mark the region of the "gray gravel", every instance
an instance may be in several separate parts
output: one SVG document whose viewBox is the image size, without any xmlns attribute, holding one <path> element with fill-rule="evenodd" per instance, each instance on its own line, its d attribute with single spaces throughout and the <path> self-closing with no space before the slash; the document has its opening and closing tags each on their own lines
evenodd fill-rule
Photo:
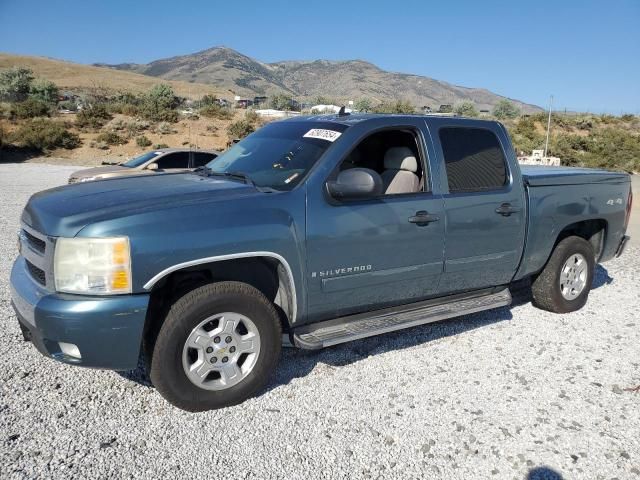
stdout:
<svg viewBox="0 0 640 480">
<path fill-rule="evenodd" d="M 514 306 L 311 353 L 285 350 L 276 378 L 265 392 L 237 407 L 200 414 L 184 413 L 167 404 L 138 371 L 123 374 L 70 367 L 42 357 L 29 343 L 23 342 L 9 300 L 8 275 L 15 252 L 20 210 L 32 192 L 65 182 L 73 167 L 0 164 L 0 443 L 0 477 L 7 478 L 280 478 L 295 479 L 328 478 L 559 478 L 618 479 L 640 478 L 640 395 L 624 389 L 640 384 L 639 249 L 633 245 L 625 256 L 598 268 L 595 287 L 584 310 L 568 315 L 555 315 L 534 309 L 525 295 Z"/>
</svg>

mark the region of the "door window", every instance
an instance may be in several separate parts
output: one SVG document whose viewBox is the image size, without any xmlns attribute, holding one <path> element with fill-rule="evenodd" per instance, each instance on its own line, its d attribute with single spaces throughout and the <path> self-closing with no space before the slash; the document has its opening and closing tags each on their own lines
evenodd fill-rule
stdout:
<svg viewBox="0 0 640 480">
<path fill-rule="evenodd" d="M 450 193 L 463 192 L 471 192 L 501 189 L 508 181 L 505 156 L 498 139 L 494 133 L 487 129 L 450 127 L 439 129 L 439 136 L 445 162 L 449 188 Z"/>
<path fill-rule="evenodd" d="M 171 169 L 187 169 L 189 161 L 189 152 L 174 152 L 161 157 L 154 162 L 157 163 L 160 170 Z"/>
<path fill-rule="evenodd" d="M 421 151 L 418 147 L 418 138 L 414 131 L 406 130 L 384 130 L 372 134 L 361 141 L 358 145 L 343 161 L 340 166 L 340 171 L 356 168 L 366 168 L 374 171 L 381 176 L 385 195 L 415 193 L 424 190 L 425 176 L 424 162 L 421 156 Z"/>
</svg>

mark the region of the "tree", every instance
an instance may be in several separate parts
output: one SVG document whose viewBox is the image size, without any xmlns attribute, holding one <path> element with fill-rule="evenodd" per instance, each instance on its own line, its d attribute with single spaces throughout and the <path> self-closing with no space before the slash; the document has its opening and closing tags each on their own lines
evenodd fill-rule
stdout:
<svg viewBox="0 0 640 480">
<path fill-rule="evenodd" d="M 479 113 L 475 106 L 473 102 L 465 101 L 455 106 L 454 111 L 456 115 L 466 117 L 472 117 L 470 118 L 478 117 Z"/>
<path fill-rule="evenodd" d="M 270 107 L 277 110 L 287 110 L 285 111 L 291 110 L 292 104 L 292 97 L 283 93 L 279 93 L 270 97 L 269 102 Z"/>
<path fill-rule="evenodd" d="M 493 111 L 493 115 L 498 119 L 512 119 L 518 117 L 521 111 L 511 102 L 505 99 L 501 99 L 495 106 Z"/>
<path fill-rule="evenodd" d="M 48 103 L 57 103 L 59 91 L 57 86 L 52 82 L 48 80 L 44 79 L 38 79 L 31 84 L 29 92 L 31 97 L 42 101 Z"/>
<path fill-rule="evenodd" d="M 377 113 L 404 114 L 411 114 L 415 113 L 415 109 L 412 104 L 407 101 L 402 101 L 398 100 L 393 102 L 386 102 L 377 106 L 374 110 Z"/>
<path fill-rule="evenodd" d="M 12 102 L 25 101 L 29 94 L 31 83 L 34 79 L 33 73 L 30 69 L 22 67 L 13 67 L 0 72 L 0 98 Z"/>
<path fill-rule="evenodd" d="M 361 98 L 354 103 L 354 108 L 356 111 L 365 113 L 370 112 L 373 110 L 373 105 L 370 99 L 366 98 Z"/>
<path fill-rule="evenodd" d="M 173 110 L 178 106 L 178 101 L 171 86 L 164 84 L 158 84 L 153 86 L 151 90 L 144 96 L 141 108 L 141 112 L 144 117 L 153 121 L 167 121 L 176 122 L 178 119 L 178 114 Z"/>
</svg>

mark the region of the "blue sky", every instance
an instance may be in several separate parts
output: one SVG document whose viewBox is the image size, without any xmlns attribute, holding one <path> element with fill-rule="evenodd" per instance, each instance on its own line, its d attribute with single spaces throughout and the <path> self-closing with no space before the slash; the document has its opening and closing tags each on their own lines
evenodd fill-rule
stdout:
<svg viewBox="0 0 640 480">
<path fill-rule="evenodd" d="M 549 94 L 554 94 L 556 107 L 573 110 L 640 113 L 640 0 L 579 1 L 541 0 L 534 2 L 504 1 L 332 1 L 202 1 L 70 0 L 65 2 L 50 0 L 0 0 L 0 51 L 53 57 L 83 63 L 147 62 L 155 59 L 198 51 L 217 45 L 225 45 L 262 61 L 297 59 L 365 59 L 389 70 L 419 74 L 460 85 L 487 88 L 497 93 L 544 106 L 548 103 Z"/>
</svg>

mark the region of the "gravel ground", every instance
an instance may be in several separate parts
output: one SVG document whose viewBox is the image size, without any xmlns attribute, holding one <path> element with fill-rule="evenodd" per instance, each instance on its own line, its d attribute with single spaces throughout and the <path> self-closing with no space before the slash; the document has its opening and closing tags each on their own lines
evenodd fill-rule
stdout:
<svg viewBox="0 0 640 480">
<path fill-rule="evenodd" d="M 633 244 L 623 257 L 599 267 L 590 300 L 582 311 L 567 315 L 555 315 L 534 309 L 525 294 L 517 297 L 514 306 L 310 353 L 285 350 L 275 380 L 259 397 L 232 408 L 200 414 L 184 413 L 167 404 L 138 371 L 123 374 L 70 367 L 42 357 L 29 343 L 23 342 L 9 300 L 8 276 L 15 252 L 20 210 L 31 193 L 64 182 L 74 167 L 0 164 L 0 423 L 0 478 L 184 478 L 192 476 L 230 478 L 455 478 L 546 478 L 625 479 L 640 478 L 640 395 L 624 389 L 640 384 L 640 273 L 640 249 Z"/>
</svg>

